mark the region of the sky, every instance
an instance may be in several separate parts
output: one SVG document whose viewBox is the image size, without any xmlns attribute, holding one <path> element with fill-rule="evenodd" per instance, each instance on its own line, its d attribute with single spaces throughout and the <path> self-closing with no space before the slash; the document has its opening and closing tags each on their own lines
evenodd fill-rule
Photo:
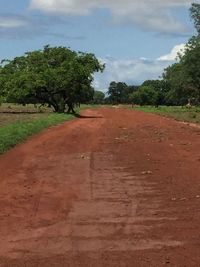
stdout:
<svg viewBox="0 0 200 267">
<path fill-rule="evenodd" d="M 106 63 L 106 68 L 103 74 L 96 74 L 94 78 L 94 85 L 96 89 L 106 92 L 111 81 L 120 81 L 136 85 L 140 84 L 147 79 L 155 79 L 159 78 L 166 67 L 174 62 L 178 51 L 183 50 L 186 42 L 194 33 L 194 28 L 188 12 L 190 6 L 193 1 L 189 0 L 16 0 L 0 0 L 0 60 L 5 59 L 11 59 L 17 56 L 22 56 L 25 52 L 43 48 L 43 46 L 48 44 L 52 46 L 65 46 L 77 51 L 90 52 L 94 53 L 100 61 Z"/>
</svg>

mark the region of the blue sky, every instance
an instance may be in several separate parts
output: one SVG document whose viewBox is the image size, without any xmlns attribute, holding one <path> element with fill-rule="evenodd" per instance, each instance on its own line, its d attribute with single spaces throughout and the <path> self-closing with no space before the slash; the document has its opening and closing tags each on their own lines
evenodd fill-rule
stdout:
<svg viewBox="0 0 200 267">
<path fill-rule="evenodd" d="M 23 54 L 24 52 L 42 48 L 46 44 L 53 46 L 63 46 L 70 47 L 75 50 L 93 52 L 101 60 L 106 63 L 106 69 L 104 74 L 95 75 L 95 79 L 94 84 L 96 88 L 106 91 L 109 84 L 112 80 L 126 82 L 130 84 L 138 84 L 147 79 L 159 77 L 165 67 L 172 63 L 178 51 L 182 48 L 194 31 L 189 15 L 188 9 L 193 1 L 187 0 L 73 0 L 1 0 L 0 5 L 0 59 L 11 58 Z"/>
</svg>

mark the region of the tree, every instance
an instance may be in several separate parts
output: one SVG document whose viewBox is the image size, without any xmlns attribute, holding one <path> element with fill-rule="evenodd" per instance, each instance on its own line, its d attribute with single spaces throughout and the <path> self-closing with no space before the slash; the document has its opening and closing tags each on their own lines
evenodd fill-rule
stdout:
<svg viewBox="0 0 200 267">
<path fill-rule="evenodd" d="M 126 83 L 122 82 L 113 82 L 115 81 L 111 82 L 108 91 L 109 101 L 114 104 L 124 104 L 129 103 L 130 99 L 129 98 L 129 93 L 130 95 L 133 91 L 137 90 L 138 87 L 134 86 L 128 86 Z"/>
<path fill-rule="evenodd" d="M 186 46 L 185 53 L 180 58 L 180 65 L 182 66 L 183 72 L 183 78 L 185 85 L 194 97 L 196 97 L 199 102 L 200 102 L 200 36 L 193 36 L 189 41 Z"/>
<path fill-rule="evenodd" d="M 163 74 L 163 78 L 170 87 L 170 91 L 166 95 L 166 100 L 167 104 L 173 104 L 177 105 L 181 104 L 182 105 L 187 103 L 188 99 L 192 98 L 196 99 L 196 102 L 200 102 L 200 36 L 193 36 L 188 42 L 185 49 L 184 54 L 179 55 L 179 62 L 172 65 L 165 69 Z"/>
<path fill-rule="evenodd" d="M 121 82 L 113 82 L 115 81 L 111 82 L 108 90 L 109 100 L 110 98 L 111 103 L 115 104 L 119 104 L 124 103 L 124 98 L 127 86 L 125 83 Z"/>
<path fill-rule="evenodd" d="M 94 72 L 103 71 L 104 67 L 93 54 L 87 53 L 76 52 L 64 47 L 53 47 L 45 46 L 43 50 L 28 52 L 23 56 L 17 57 L 13 60 L 7 62 L 3 62 L 0 69 L 0 86 L 6 95 L 7 101 L 22 103 L 36 103 L 47 104 L 53 108 L 55 112 L 64 112 L 67 104 L 68 108 L 68 112 L 74 112 L 73 108 L 76 103 L 88 101 L 92 99 L 95 90 L 91 86 Z"/>
<path fill-rule="evenodd" d="M 184 49 L 184 53 L 179 54 L 179 61 L 176 63 L 168 67 L 164 72 L 163 77 L 164 79 L 170 87 L 170 91 L 166 94 L 166 101 L 171 104 L 171 103 L 176 104 L 183 104 L 187 103 L 188 99 L 193 98 L 200 103 L 200 4 L 194 3 L 190 9 L 190 13 L 191 17 L 194 21 L 194 24 L 197 31 L 197 35 L 190 38 Z"/>
<path fill-rule="evenodd" d="M 169 88 L 168 83 L 164 80 L 147 80 L 143 82 L 142 86 L 149 86 L 154 89 L 157 94 L 157 102 L 154 104 L 157 106 L 166 104 L 166 98 L 165 100 L 166 95 L 169 90 Z"/>
<path fill-rule="evenodd" d="M 105 98 L 105 94 L 101 91 L 94 91 L 93 102 L 95 104 L 103 104 Z"/>
<path fill-rule="evenodd" d="M 168 86 L 169 90 L 166 92 L 165 97 L 165 103 L 168 105 L 182 105 L 187 103 L 189 98 L 191 97 L 191 92 L 188 88 L 186 84 L 185 79 L 184 70 L 182 64 L 181 65 L 180 62 L 172 65 L 166 68 L 163 74 L 163 79 L 166 83 Z"/>
<path fill-rule="evenodd" d="M 194 21 L 194 24 L 196 29 L 198 33 L 199 36 L 200 34 L 200 4 L 196 3 L 193 3 L 190 9 L 190 13 L 191 17 Z"/>
<path fill-rule="evenodd" d="M 147 86 L 141 85 L 138 90 L 130 95 L 130 96 L 132 103 L 142 105 L 156 105 L 157 103 L 158 94 L 154 89 L 153 87 L 149 86 L 145 85 Z"/>
</svg>

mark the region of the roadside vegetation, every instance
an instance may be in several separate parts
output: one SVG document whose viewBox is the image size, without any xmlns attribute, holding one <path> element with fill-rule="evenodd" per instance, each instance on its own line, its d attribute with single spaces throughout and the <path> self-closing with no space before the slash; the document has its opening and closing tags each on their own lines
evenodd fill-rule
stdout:
<svg viewBox="0 0 200 267">
<path fill-rule="evenodd" d="M 36 119 L 45 118 L 47 117 L 49 113 L 52 113 L 52 110 L 46 107 L 40 107 L 40 109 L 38 104 L 38 107 L 31 104 L 25 106 L 18 104 L 9 104 L 5 103 L 1 105 L 0 106 L 0 127 L 13 123 L 22 122 L 29 122 Z"/>
<path fill-rule="evenodd" d="M 195 123 L 200 123 L 200 107 L 189 107 L 191 108 L 176 106 L 160 106 L 157 108 L 153 106 L 134 106 L 136 107 L 132 107 L 137 110 L 151 113 L 155 113 L 160 115 L 170 117 L 180 121 Z"/>
<path fill-rule="evenodd" d="M 35 109 L 29 105 L 28 112 L 22 111 L 24 107 L 20 106 L 14 106 L 8 105 L 11 107 L 12 113 L 1 113 L 1 110 L 5 110 L 5 107 L 0 109 L 0 155 L 6 151 L 17 144 L 22 142 L 34 134 L 35 134 L 48 127 L 62 123 L 75 117 L 71 114 L 48 113 L 47 111 L 43 113 L 36 113 Z"/>
<path fill-rule="evenodd" d="M 44 106 L 29 104 L 24 106 L 20 104 L 9 104 L 5 103 L 0 106 L 0 154 L 4 153 L 4 152 L 13 147 L 17 144 L 21 143 L 31 136 L 38 133 L 46 128 L 60 124 L 72 119 L 76 118 L 81 110 L 88 108 L 97 108 L 101 105 L 90 104 L 88 105 L 84 104 L 76 109 L 76 114 L 58 113 L 53 112 L 51 108 Z"/>
</svg>

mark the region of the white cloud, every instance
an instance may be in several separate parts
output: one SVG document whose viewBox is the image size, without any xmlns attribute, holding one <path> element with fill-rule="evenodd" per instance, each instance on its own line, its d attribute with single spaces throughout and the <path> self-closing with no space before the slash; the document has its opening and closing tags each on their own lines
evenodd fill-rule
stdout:
<svg viewBox="0 0 200 267">
<path fill-rule="evenodd" d="M 172 61 L 176 60 L 179 53 L 183 54 L 185 49 L 185 44 L 179 44 L 181 45 L 176 45 L 171 51 L 170 53 L 162 56 L 158 58 L 158 60 L 163 61 Z"/>
<path fill-rule="evenodd" d="M 144 59 L 140 59 L 136 60 L 137 59 L 127 60 L 120 60 L 109 58 L 99 59 L 106 64 L 106 68 L 103 74 L 95 74 L 94 87 L 100 90 L 107 91 L 109 85 L 112 80 L 117 82 L 121 81 L 130 84 L 139 84 L 148 79 L 158 79 L 162 75 L 163 71 L 169 64 L 168 62 L 164 61 Z"/>
<path fill-rule="evenodd" d="M 189 6 L 194 0 L 31 0 L 30 8 L 34 9 L 38 9 L 42 11 L 55 14 L 76 15 L 85 15 L 90 14 L 93 10 L 98 9 L 109 9 L 113 16 L 113 20 L 116 22 L 132 22 L 137 25 L 145 29 L 152 30 L 158 32 L 170 34 L 175 34 L 186 33 L 188 28 L 175 18 L 172 14 L 171 9 L 175 7 L 180 7 Z"/>
<path fill-rule="evenodd" d="M 136 84 L 134 85 L 140 84 L 144 81 L 150 79 L 158 79 L 161 77 L 164 70 L 167 67 L 175 61 L 178 53 L 184 53 L 185 44 L 179 44 L 174 47 L 169 54 L 164 55 L 156 59 L 149 59 L 142 57 L 139 59 L 121 60 L 115 59 L 109 56 L 99 59 L 101 62 L 106 64 L 105 70 L 103 74 L 99 74 L 99 73 L 95 75 L 94 83 L 93 84 L 96 89 L 106 92 L 111 81 L 121 82 L 125 82 L 128 84 Z"/>
<path fill-rule="evenodd" d="M 23 20 L 19 18 L 8 17 L 2 16 L 4 17 L 0 17 L 0 28 L 3 28 L 7 29 L 12 28 L 17 28 L 22 27 L 26 25 L 26 22 Z"/>
</svg>

